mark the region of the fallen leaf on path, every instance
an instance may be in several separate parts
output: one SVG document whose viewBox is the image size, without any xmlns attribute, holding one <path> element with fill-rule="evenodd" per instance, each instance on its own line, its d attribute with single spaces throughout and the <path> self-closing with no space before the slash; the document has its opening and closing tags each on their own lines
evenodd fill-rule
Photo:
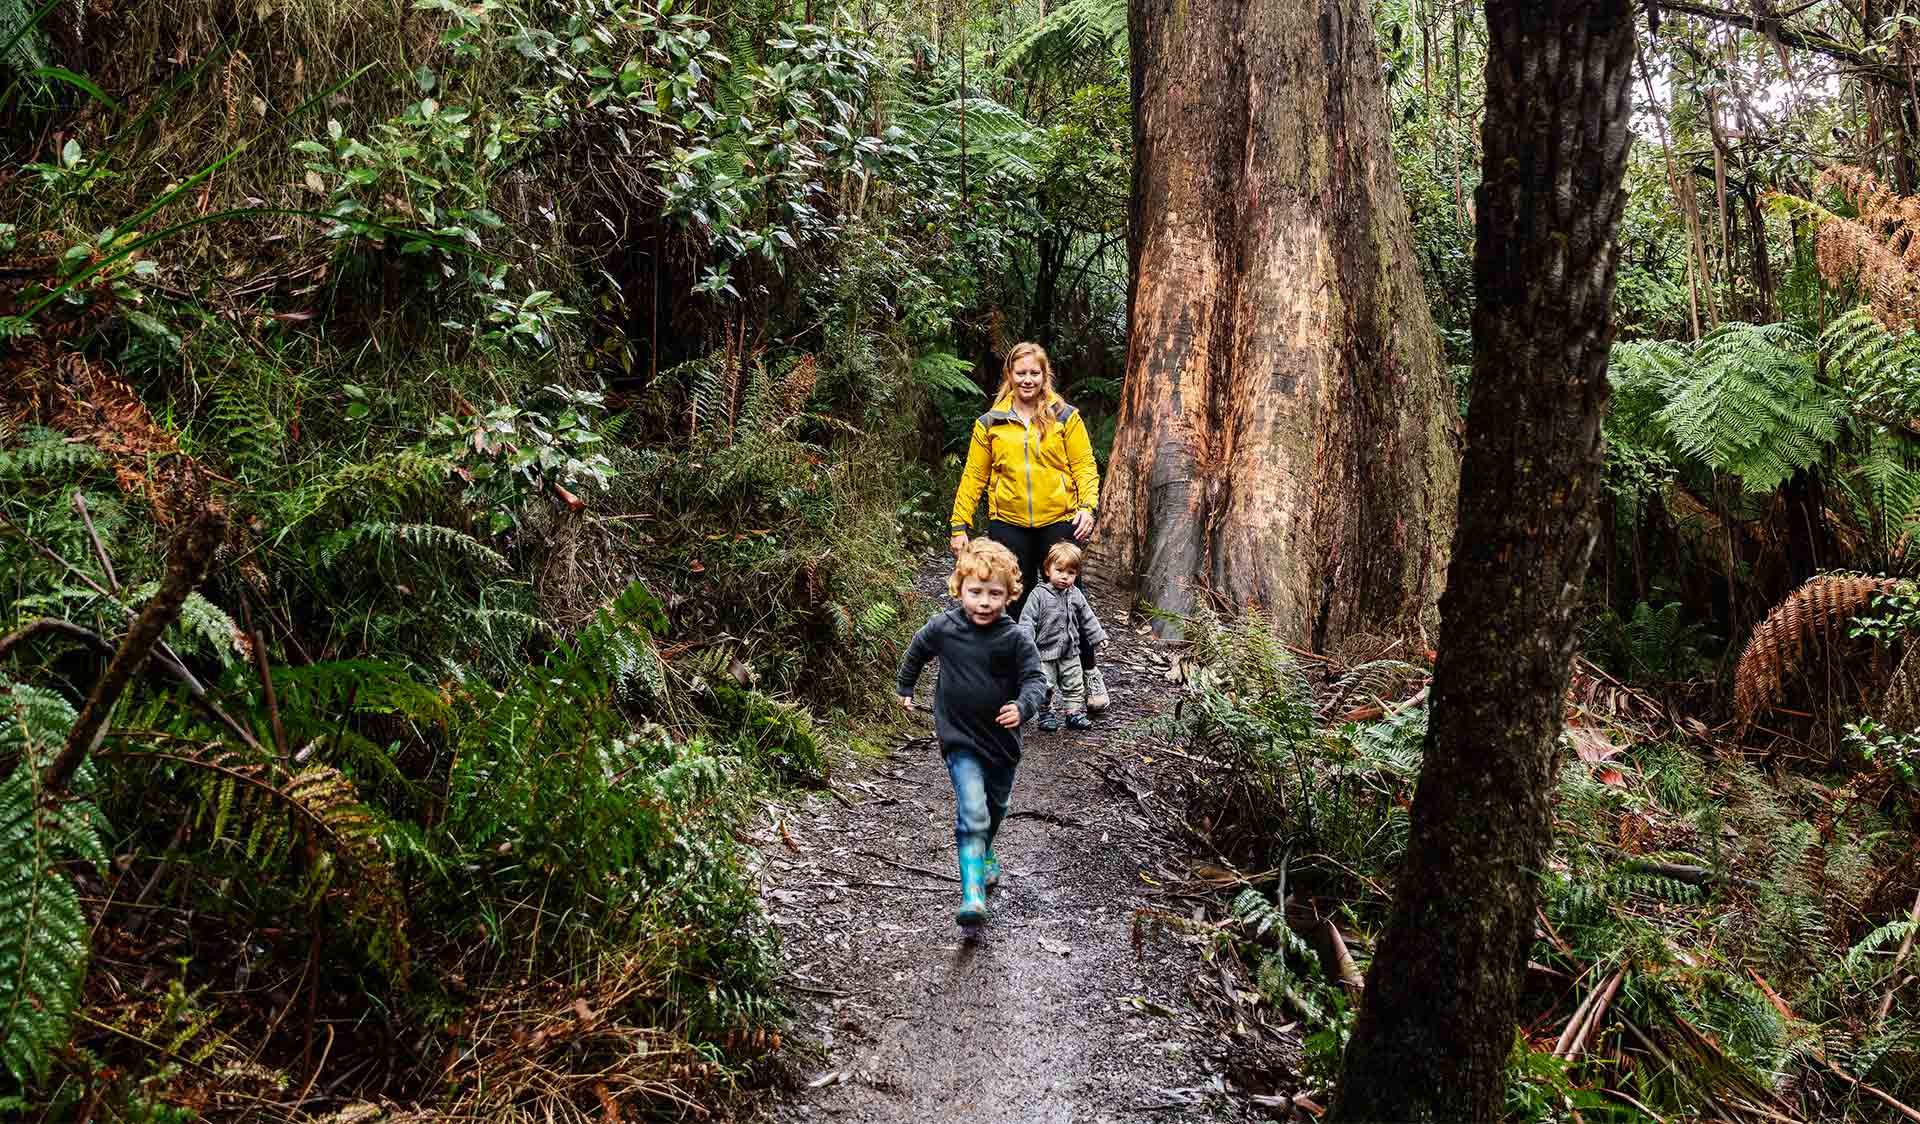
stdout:
<svg viewBox="0 0 1920 1124">
<path fill-rule="evenodd" d="M 808 1084 L 808 1089 L 816 1089 L 835 1084 L 844 1084 L 847 1078 L 846 1071 L 828 1071 L 811 1080 Z"/>
<path fill-rule="evenodd" d="M 1071 951 L 1071 946 L 1067 943 L 1049 938 L 1043 937 L 1038 939 L 1042 948 L 1047 952 L 1066 957 Z"/>
<path fill-rule="evenodd" d="M 1613 743 L 1604 731 L 1588 727 L 1574 727 L 1566 730 L 1567 736 L 1573 745 L 1579 758 L 1588 762 L 1601 762 L 1616 756 L 1622 748 Z"/>
</svg>

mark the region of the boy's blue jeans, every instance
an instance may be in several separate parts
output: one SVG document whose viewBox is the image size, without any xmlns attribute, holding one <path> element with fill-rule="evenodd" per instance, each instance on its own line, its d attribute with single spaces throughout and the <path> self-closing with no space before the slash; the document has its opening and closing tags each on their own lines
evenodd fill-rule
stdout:
<svg viewBox="0 0 1920 1124">
<path fill-rule="evenodd" d="M 1015 776 L 1015 766 L 996 765 L 970 748 L 949 750 L 944 757 L 956 798 L 956 840 L 963 848 L 969 836 L 981 838 L 990 849 L 1005 816 Z"/>
</svg>

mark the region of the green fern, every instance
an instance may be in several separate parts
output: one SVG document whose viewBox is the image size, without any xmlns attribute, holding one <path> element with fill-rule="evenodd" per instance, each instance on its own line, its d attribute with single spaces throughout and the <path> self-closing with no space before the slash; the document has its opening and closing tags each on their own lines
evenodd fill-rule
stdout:
<svg viewBox="0 0 1920 1124">
<path fill-rule="evenodd" d="M 1124 49 L 1127 37 L 1127 5 L 1121 0 L 1069 0 L 1047 12 L 1044 18 L 1023 29 L 1005 48 L 1000 67 L 1002 74 L 1018 68 L 1033 70 L 1055 67 Z"/>
<path fill-rule="evenodd" d="M 912 376 L 917 383 L 929 390 L 969 399 L 980 398 L 985 392 L 971 377 L 972 362 L 958 357 L 947 351 L 936 350 L 921 356 L 913 363 Z"/>
<path fill-rule="evenodd" d="M 1870 307 L 1863 305 L 1840 315 L 1821 333 L 1820 345 L 1830 367 L 1855 407 L 1868 415 L 1898 426 L 1920 415 L 1920 336 L 1911 331 L 1890 332 L 1875 318 Z"/>
<path fill-rule="evenodd" d="M 1790 326 L 1731 323 L 1719 328 L 1693 346 L 1691 369 L 1671 387 L 1672 395 L 1660 416 L 1677 448 L 1712 467 L 1741 477 L 1749 491 L 1769 492 L 1797 470 L 1815 463 L 1836 438 L 1845 413 L 1842 403 L 1816 379 L 1813 342 Z"/>
<path fill-rule="evenodd" d="M 899 610 L 896 602 L 889 600 L 878 600 L 869 605 L 862 613 L 859 620 L 860 630 L 869 635 L 883 635 L 898 620 Z"/>
<path fill-rule="evenodd" d="M 216 382 L 211 397 L 209 419 L 221 442 L 221 452 L 241 483 L 257 486 L 277 477 L 283 470 L 285 437 L 283 425 L 256 395 L 248 380 L 237 372 Z"/>
<path fill-rule="evenodd" d="M 65 436 L 57 431 L 36 426 L 27 426 L 17 435 L 22 443 L 14 448 L 0 450 L 0 480 L 16 481 L 49 478 L 70 479 L 81 470 L 97 467 L 104 462 L 102 456 L 93 446 Z"/>
<path fill-rule="evenodd" d="M 99 812 L 87 801 L 56 799 L 38 789 L 39 771 L 60 748 L 75 716 L 64 700 L 49 692 L 0 681 L 0 761 L 13 761 L 12 772 L 0 781 L 0 1063 L 20 1082 L 44 1075 L 51 1053 L 66 1041 L 66 1025 L 76 1003 L 89 951 L 89 931 L 75 887 L 56 864 L 75 859 L 106 865 Z M 91 787 L 91 768 L 84 768 L 74 779 L 76 792 Z"/>
<path fill-rule="evenodd" d="M 323 566 L 333 566 L 350 553 L 370 546 L 383 558 L 390 552 L 402 553 L 424 563 L 452 558 L 462 561 L 477 571 L 502 572 L 511 568 L 501 554 L 465 532 L 432 524 L 369 521 L 358 523 L 324 538 L 319 545 L 319 558 Z"/>
</svg>

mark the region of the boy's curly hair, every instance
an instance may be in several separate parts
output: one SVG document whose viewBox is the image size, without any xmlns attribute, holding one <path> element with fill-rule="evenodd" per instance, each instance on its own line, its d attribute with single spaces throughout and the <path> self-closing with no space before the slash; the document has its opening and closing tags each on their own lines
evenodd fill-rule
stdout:
<svg viewBox="0 0 1920 1124">
<path fill-rule="evenodd" d="M 1017 598 L 1022 590 L 1020 566 L 1017 558 L 1008 547 L 989 539 L 974 539 L 960 551 L 956 558 L 954 571 L 948 582 L 949 595 L 959 597 L 962 583 L 969 578 L 985 581 L 1000 581 L 1008 588 L 1010 598 Z"/>
</svg>

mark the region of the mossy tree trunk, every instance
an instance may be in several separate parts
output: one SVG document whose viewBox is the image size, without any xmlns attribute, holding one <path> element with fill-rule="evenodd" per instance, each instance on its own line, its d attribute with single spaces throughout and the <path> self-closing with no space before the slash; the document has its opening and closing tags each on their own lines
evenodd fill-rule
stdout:
<svg viewBox="0 0 1920 1124">
<path fill-rule="evenodd" d="M 1417 636 L 1437 599 L 1457 482 L 1456 419 L 1410 237 L 1410 221 L 1390 147 L 1389 120 L 1369 5 L 1361 0 L 1133 0 L 1130 16 L 1136 156 L 1130 228 L 1130 339 L 1126 387 L 1103 499 L 1098 577 L 1167 610 L 1188 610 L 1200 585 L 1237 605 L 1260 603 L 1290 640 L 1321 647 L 1359 632 Z"/>
<path fill-rule="evenodd" d="M 1629 146 L 1629 79 L 1633 56 L 1631 0 L 1489 0 L 1484 180 L 1477 193 L 1475 362 L 1456 539 L 1447 580 L 1427 742 L 1413 808 L 1408 851 L 1350 1044 L 1333 1116 L 1341 1121 L 1501 1119 L 1506 1059 L 1513 1042 L 1537 896 L 1551 841 L 1550 797 L 1574 636 L 1574 613 L 1587 576 L 1602 458 L 1601 437 L 1625 157 Z"/>
</svg>

